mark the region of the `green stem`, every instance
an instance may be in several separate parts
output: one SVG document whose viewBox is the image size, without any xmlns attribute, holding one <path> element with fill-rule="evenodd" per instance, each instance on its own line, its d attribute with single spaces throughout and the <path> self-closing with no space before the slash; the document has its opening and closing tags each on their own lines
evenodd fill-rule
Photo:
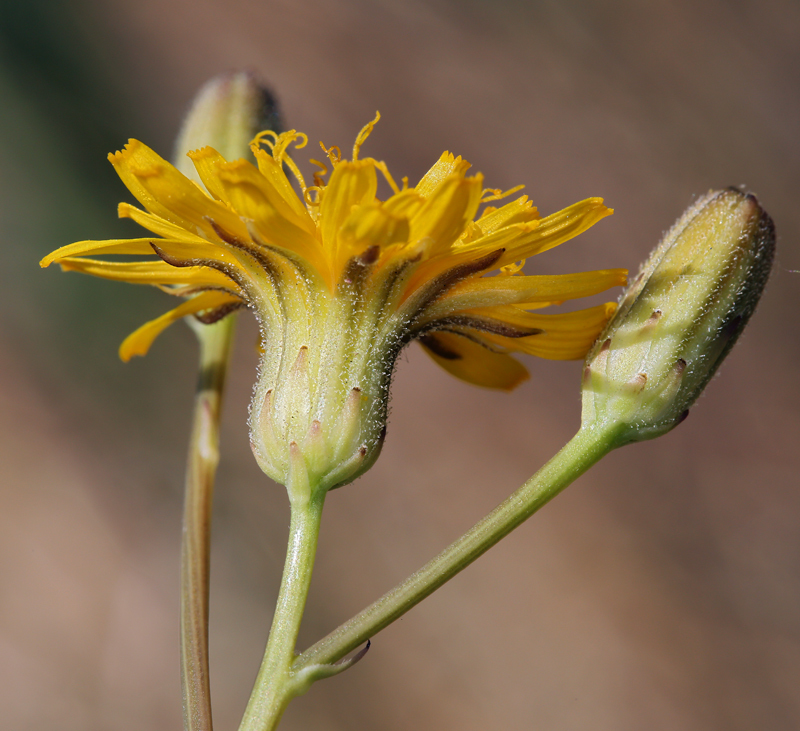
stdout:
<svg viewBox="0 0 800 731">
<path fill-rule="evenodd" d="M 212 325 L 198 325 L 195 329 L 200 345 L 200 375 L 196 394 L 186 475 L 181 556 L 181 663 L 184 731 L 212 731 L 208 660 L 209 555 L 212 500 L 215 475 L 219 459 L 219 426 L 223 394 L 236 317 L 228 317 Z"/>
<path fill-rule="evenodd" d="M 400 617 L 475 560 L 586 471 L 616 446 L 614 431 L 586 428 L 579 431 L 567 445 L 527 482 L 492 512 L 430 562 L 381 598 L 300 655 L 291 667 L 295 673 L 300 673 L 306 668 L 334 663 Z"/>
<path fill-rule="evenodd" d="M 239 731 L 269 731 L 276 728 L 287 705 L 292 698 L 305 690 L 307 683 L 301 681 L 291 667 L 296 657 L 295 646 L 312 575 L 325 493 L 321 492 L 307 500 L 298 500 L 292 503 L 289 540 L 283 576 L 276 608 L 264 657 L 246 710 Z"/>
</svg>

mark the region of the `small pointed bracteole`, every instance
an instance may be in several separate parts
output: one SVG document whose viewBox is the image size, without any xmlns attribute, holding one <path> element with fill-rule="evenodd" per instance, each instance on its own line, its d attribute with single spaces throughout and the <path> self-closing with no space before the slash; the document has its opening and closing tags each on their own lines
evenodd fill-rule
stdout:
<svg viewBox="0 0 800 731">
<path fill-rule="evenodd" d="M 644 328 L 650 328 L 655 326 L 661 318 L 662 314 L 663 314 L 661 310 L 657 309 L 652 312 L 651 315 L 645 323 Z"/>
<path fill-rule="evenodd" d="M 293 367 L 293 372 L 297 374 L 302 372 L 307 373 L 308 369 L 308 346 L 304 345 L 299 348 L 298 354 Z"/>
<path fill-rule="evenodd" d="M 367 654 L 371 646 L 371 639 L 368 639 L 364 647 L 351 657 L 349 658 L 344 658 L 332 664 L 335 667 L 347 666 L 343 670 L 353 666 L 357 663 Z"/>
<path fill-rule="evenodd" d="M 593 370 L 600 371 L 606 368 L 608 361 L 608 355 L 611 344 L 611 338 L 607 338 L 602 344 L 596 356 L 592 361 Z"/>
<path fill-rule="evenodd" d="M 332 664 L 318 664 L 308 666 L 302 669 L 294 675 L 292 683 L 295 689 L 295 694 L 298 695 L 305 693 L 314 682 L 337 675 L 352 667 L 362 659 L 367 653 L 371 646 L 371 640 L 367 640 L 366 645 L 352 656 L 348 658 L 344 658 Z"/>
<path fill-rule="evenodd" d="M 630 385 L 635 393 L 641 392 L 644 388 L 647 382 L 647 374 L 643 372 L 640 372 L 631 380 Z"/>
</svg>

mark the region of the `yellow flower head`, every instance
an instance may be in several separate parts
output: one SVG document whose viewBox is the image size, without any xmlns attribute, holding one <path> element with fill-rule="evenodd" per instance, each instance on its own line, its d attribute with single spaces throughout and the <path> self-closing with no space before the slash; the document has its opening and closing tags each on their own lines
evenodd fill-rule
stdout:
<svg viewBox="0 0 800 731">
<path fill-rule="evenodd" d="M 390 375 L 399 350 L 415 338 L 440 365 L 459 378 L 484 386 L 509 390 L 528 377 L 526 369 L 509 353 L 522 352 L 553 359 L 582 359 L 614 310 L 613 303 L 569 313 L 545 315 L 531 311 L 624 284 L 626 272 L 618 269 L 554 276 L 517 275 L 520 261 L 567 241 L 612 212 L 597 198 L 588 199 L 542 219 L 525 195 L 498 207 L 489 204 L 514 193 L 484 188 L 482 175 L 467 176 L 468 162 L 445 152 L 415 187 L 398 186 L 382 161 L 360 157 L 360 149 L 379 116 L 358 134 L 350 161 L 342 158 L 338 147 L 323 148 L 325 160 L 309 186 L 287 151 L 289 147 L 302 148 L 308 139 L 301 132 L 261 133 L 251 145 L 257 165 L 244 160 L 227 161 L 210 146 L 189 153 L 205 191 L 136 139 L 108 158 L 145 211 L 122 202 L 118 214 L 131 218 L 157 236 L 147 238 L 78 242 L 51 253 L 40 264 L 60 263 L 62 268 L 129 282 L 151 284 L 185 299 L 179 306 L 135 331 L 120 347 L 122 360 L 145 353 L 158 334 L 174 321 L 191 314 L 209 323 L 244 305 L 254 311 L 261 325 L 264 350 L 251 416 L 253 447 L 261 467 L 280 482 L 298 481 L 298 468 L 310 482 L 330 487 L 351 480 L 375 460 L 382 440 Z M 89 254 L 150 256 L 142 262 L 97 260 Z M 384 201 L 377 196 L 381 177 L 391 192 Z"/>
</svg>

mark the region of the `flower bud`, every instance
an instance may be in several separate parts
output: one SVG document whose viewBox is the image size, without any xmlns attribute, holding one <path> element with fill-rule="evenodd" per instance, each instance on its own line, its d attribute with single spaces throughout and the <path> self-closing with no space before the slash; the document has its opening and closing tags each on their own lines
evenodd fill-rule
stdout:
<svg viewBox="0 0 800 731">
<path fill-rule="evenodd" d="M 210 145 L 228 160 L 251 157 L 250 142 L 259 131 L 268 129 L 280 132 L 281 126 L 276 103 L 268 90 L 257 82 L 256 78 L 249 72 L 238 71 L 219 75 L 209 80 L 198 92 L 184 121 L 175 146 L 175 165 L 181 173 L 201 185 L 201 181 L 194 164 L 187 153 Z"/>
<path fill-rule="evenodd" d="M 661 436 L 682 421 L 739 336 L 753 312 L 767 280 L 774 254 L 775 237 L 773 223 L 754 196 L 730 189 L 708 193 L 685 212 L 653 252 L 623 297 L 617 312 L 588 355 L 583 380 L 583 427 L 612 429 L 616 446 Z"/>
</svg>

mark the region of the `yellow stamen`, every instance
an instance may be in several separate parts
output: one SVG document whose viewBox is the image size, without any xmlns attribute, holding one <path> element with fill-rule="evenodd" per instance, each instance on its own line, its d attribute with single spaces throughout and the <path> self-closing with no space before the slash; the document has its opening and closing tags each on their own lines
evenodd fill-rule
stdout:
<svg viewBox="0 0 800 731">
<path fill-rule="evenodd" d="M 272 156 L 278 163 L 286 165 L 290 170 L 297 180 L 302 190 L 305 191 L 306 185 L 302 174 L 294 161 L 286 152 L 287 148 L 293 143 L 295 143 L 295 149 L 301 149 L 306 146 L 308 142 L 308 138 L 306 134 L 292 129 L 277 136 L 276 141 L 272 149 Z"/>
<path fill-rule="evenodd" d="M 319 172 L 314 172 L 313 178 L 315 186 L 322 187 L 326 184 L 325 183 L 322 177 L 323 176 L 327 175 L 328 171 L 327 167 L 324 163 L 313 158 L 310 158 L 309 162 L 321 168 Z"/>
<path fill-rule="evenodd" d="M 305 188 L 303 192 L 304 200 L 307 206 L 314 207 L 318 207 L 320 204 L 321 186 L 310 186 Z M 310 194 L 313 192 L 316 192 L 316 198 L 312 199 Z"/>
<path fill-rule="evenodd" d="M 307 188 L 303 176 L 296 164 L 289 155 L 284 155 L 282 160 L 278 161 L 286 165 L 290 170 L 297 180 L 304 193 Z"/>
<path fill-rule="evenodd" d="M 385 162 L 381 161 L 375 161 L 375 166 L 383 175 L 395 194 L 400 192 L 399 188 L 391 175 Z M 404 190 L 407 185 L 407 178 L 402 179 L 406 185 Z"/>
<path fill-rule="evenodd" d="M 261 147 L 262 143 L 268 147 L 270 151 L 273 150 L 278 138 L 278 133 L 272 130 L 264 130 L 256 135 L 250 143 L 250 147 L 257 149 Z M 273 139 L 271 140 L 267 139 L 270 135 Z"/>
<path fill-rule="evenodd" d="M 337 146 L 331 146 L 330 148 L 326 148 L 324 144 L 320 141 L 320 146 L 327 156 L 334 167 L 341 161 L 341 149 Z"/>
<path fill-rule="evenodd" d="M 295 149 L 302 149 L 308 144 L 308 138 L 306 134 L 294 130 L 290 130 L 279 135 L 276 140 L 273 150 L 273 156 L 278 162 L 282 162 L 285 153 L 287 149 L 294 141 L 299 140 L 295 145 Z"/>
<path fill-rule="evenodd" d="M 374 119 L 362 128 L 362 129 L 357 136 L 354 146 L 352 160 L 357 162 L 361 146 L 362 146 L 372 131 L 375 125 L 380 119 L 380 113 L 376 111 L 376 115 Z"/>
</svg>

